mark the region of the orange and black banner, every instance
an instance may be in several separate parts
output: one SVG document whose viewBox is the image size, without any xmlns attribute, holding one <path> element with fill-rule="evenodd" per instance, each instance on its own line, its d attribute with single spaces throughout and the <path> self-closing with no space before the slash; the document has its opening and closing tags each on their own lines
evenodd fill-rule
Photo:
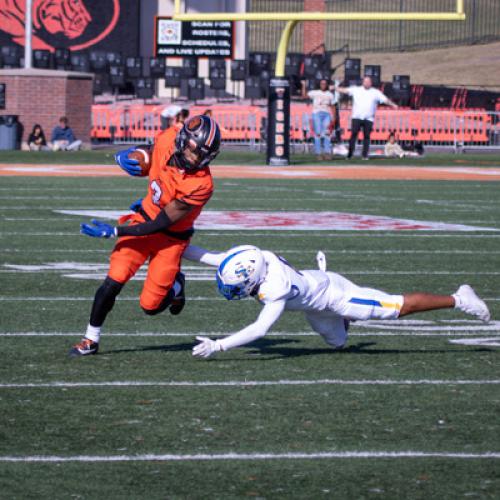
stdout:
<svg viewBox="0 0 500 500">
<path fill-rule="evenodd" d="M 290 84 L 287 79 L 279 78 L 275 78 L 270 81 L 269 89 L 268 112 L 268 127 L 267 131 L 268 135 L 267 148 L 267 164 L 277 166 L 285 166 L 289 164 L 290 154 Z"/>
<path fill-rule="evenodd" d="M 33 50 L 48 50 L 52 52 L 56 49 L 68 49 L 74 52 L 90 50 L 103 50 L 113 52 L 120 52 L 125 56 L 136 56 L 139 52 L 139 1 L 132 0 L 33 0 L 33 35 L 32 42 Z M 25 19 L 25 0 L 0 0 L 0 46 L 16 45 L 24 47 Z"/>
</svg>

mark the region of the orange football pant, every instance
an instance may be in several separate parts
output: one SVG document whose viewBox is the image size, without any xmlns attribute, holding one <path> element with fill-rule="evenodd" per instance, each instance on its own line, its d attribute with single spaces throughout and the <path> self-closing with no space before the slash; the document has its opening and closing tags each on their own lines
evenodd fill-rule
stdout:
<svg viewBox="0 0 500 500">
<path fill-rule="evenodd" d="M 142 237 L 128 236 L 119 239 L 110 257 L 110 267 L 108 276 L 118 282 L 124 284 L 130 280 L 143 264 L 149 259 L 147 275 L 140 298 L 140 305 L 143 309 L 151 311 L 158 309 L 174 284 L 175 278 L 180 269 L 182 255 L 189 242 L 171 238 L 161 232 Z"/>
</svg>

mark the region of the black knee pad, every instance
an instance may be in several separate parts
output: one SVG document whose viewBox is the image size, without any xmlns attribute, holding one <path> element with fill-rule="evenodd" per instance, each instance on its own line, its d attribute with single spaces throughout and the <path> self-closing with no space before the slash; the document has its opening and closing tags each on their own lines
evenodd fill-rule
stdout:
<svg viewBox="0 0 500 500">
<path fill-rule="evenodd" d="M 114 280 L 109 277 L 106 277 L 101 287 L 102 292 L 104 297 L 109 298 L 115 298 L 121 291 L 124 285 Z"/>
<path fill-rule="evenodd" d="M 107 315 L 114 305 L 117 296 L 123 287 L 123 284 L 116 281 L 108 277 L 107 276 L 100 288 L 96 292 L 90 318 L 90 325 L 98 327 L 102 325 Z"/>
</svg>

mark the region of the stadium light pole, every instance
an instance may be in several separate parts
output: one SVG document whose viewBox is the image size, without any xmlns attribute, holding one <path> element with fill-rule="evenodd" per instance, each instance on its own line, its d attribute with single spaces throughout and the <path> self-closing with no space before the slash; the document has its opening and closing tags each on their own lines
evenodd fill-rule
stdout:
<svg viewBox="0 0 500 500">
<path fill-rule="evenodd" d="M 32 0 L 26 0 L 25 19 L 25 39 L 24 62 L 24 69 L 32 69 Z"/>
</svg>

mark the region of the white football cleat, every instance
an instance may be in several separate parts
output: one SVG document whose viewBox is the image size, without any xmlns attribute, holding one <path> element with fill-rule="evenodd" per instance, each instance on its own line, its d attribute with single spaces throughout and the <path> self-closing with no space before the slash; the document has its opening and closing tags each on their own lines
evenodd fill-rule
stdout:
<svg viewBox="0 0 500 500">
<path fill-rule="evenodd" d="M 484 322 L 488 322 L 491 316 L 488 308 L 484 301 L 479 298 L 471 286 L 466 284 L 461 286 L 453 296 L 455 300 L 455 308 L 456 308 L 466 313 L 477 317 Z"/>
</svg>

